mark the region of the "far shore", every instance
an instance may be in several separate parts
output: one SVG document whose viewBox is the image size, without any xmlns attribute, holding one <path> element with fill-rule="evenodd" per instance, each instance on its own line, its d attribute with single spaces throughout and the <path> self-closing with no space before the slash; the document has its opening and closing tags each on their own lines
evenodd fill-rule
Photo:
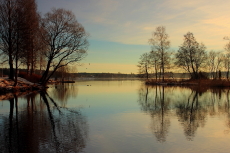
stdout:
<svg viewBox="0 0 230 153">
<path fill-rule="evenodd" d="M 47 87 L 44 87 L 37 83 L 33 83 L 23 78 L 19 77 L 18 78 L 18 82 L 16 86 L 14 86 L 14 81 L 9 79 L 8 77 L 0 77 L 0 101 L 3 100 L 7 100 L 15 97 L 16 96 L 20 96 L 29 94 L 34 92 L 38 92 L 45 89 Z M 205 89 L 214 88 L 230 88 L 230 81 L 225 79 L 201 79 L 193 80 L 189 79 L 180 81 L 172 79 L 165 79 L 163 82 L 162 80 L 148 79 L 149 80 L 145 80 L 145 84 L 153 86 L 157 85 L 166 86 L 181 86 L 195 88 L 201 88 Z M 52 81 L 52 79 L 49 83 L 51 84 L 62 83 L 62 81 Z M 74 81 L 63 81 L 66 83 L 74 83 Z"/>
<path fill-rule="evenodd" d="M 191 79 L 179 81 L 176 81 L 172 79 L 167 79 L 163 81 L 161 80 L 149 79 L 145 81 L 145 84 L 148 85 L 159 85 L 176 86 L 198 86 L 211 88 L 212 87 L 230 87 L 230 82 L 229 80 L 221 79 Z"/>
</svg>

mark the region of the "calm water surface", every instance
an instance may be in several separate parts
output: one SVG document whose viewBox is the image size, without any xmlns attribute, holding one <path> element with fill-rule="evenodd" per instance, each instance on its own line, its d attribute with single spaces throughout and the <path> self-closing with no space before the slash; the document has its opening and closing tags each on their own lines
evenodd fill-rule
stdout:
<svg viewBox="0 0 230 153">
<path fill-rule="evenodd" d="M 202 153 L 206 152 L 211 153 L 230 152 L 230 110 L 229 89 L 202 90 L 202 89 L 197 90 L 188 88 L 155 86 L 156 87 L 145 86 L 142 82 L 133 80 L 118 81 L 80 81 L 74 84 L 57 85 L 53 85 L 48 89 L 47 93 L 43 92 L 39 94 L 32 94 L 10 100 L 0 101 L 0 152 L 29 152 L 33 153 L 66 152 L 105 153 L 148 153 L 152 152 L 161 153 L 187 153 L 191 152 Z"/>
</svg>

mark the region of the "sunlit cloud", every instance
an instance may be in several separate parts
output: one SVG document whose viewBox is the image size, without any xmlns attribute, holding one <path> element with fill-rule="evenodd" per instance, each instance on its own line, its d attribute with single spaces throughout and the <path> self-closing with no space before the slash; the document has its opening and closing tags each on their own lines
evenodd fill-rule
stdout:
<svg viewBox="0 0 230 153">
<path fill-rule="evenodd" d="M 228 7 L 230 2 L 222 0 L 220 1 L 198 0 L 189 1 L 175 0 L 161 0 L 163 1 L 155 0 L 156 1 L 148 0 L 141 1 L 139 0 L 128 0 L 124 1 L 118 0 L 119 1 L 111 0 L 102 0 L 92 1 L 94 0 L 84 1 L 79 0 L 77 1 L 66 1 L 66 6 L 76 14 L 87 28 L 92 38 L 127 44 L 146 44 L 150 36 L 152 31 L 154 31 L 156 26 L 162 25 L 166 26 L 167 31 L 171 37 L 174 46 L 178 46 L 181 42 L 181 36 L 183 39 L 183 34 L 189 31 L 196 33 L 197 37 L 201 36 L 202 41 L 208 45 L 214 45 L 209 40 L 214 35 L 216 39 L 216 45 L 221 42 L 221 38 L 228 34 L 230 35 L 230 28 L 228 29 L 230 22 L 228 15 L 230 14 L 230 10 Z M 62 5 L 62 1 L 58 0 Z"/>
<path fill-rule="evenodd" d="M 212 45 L 212 41 L 208 41 L 214 34 L 216 39 L 215 43 L 220 43 L 223 36 L 229 32 L 230 33 L 228 29 L 222 29 L 229 27 L 229 23 L 227 19 L 230 10 L 226 7 L 228 2 L 223 3 L 219 2 L 201 1 L 191 1 L 171 0 L 169 1 L 154 1 L 156 2 L 148 1 L 116 1 L 116 5 L 112 3 L 107 1 L 101 1 L 101 11 L 98 17 L 93 17 L 94 15 L 91 16 L 92 20 L 93 18 L 97 24 L 101 24 L 104 28 L 102 34 L 100 35 L 100 31 L 95 32 L 99 39 L 104 39 L 117 42 L 131 44 L 146 44 L 151 32 L 154 31 L 156 26 L 162 25 L 166 26 L 169 34 L 175 43 L 171 45 L 177 46 L 180 44 L 184 34 L 189 31 L 196 33 L 197 37 L 202 36 L 200 39 L 205 43 L 207 39 L 207 45 Z M 109 5 L 111 9 L 107 9 Z M 100 18 L 103 17 L 103 20 Z"/>
<path fill-rule="evenodd" d="M 205 44 L 208 50 L 223 50 L 226 41 L 222 40 L 224 36 L 230 36 L 230 21 L 229 17 L 230 11 L 229 7 L 230 5 L 230 1 L 222 0 L 215 1 L 205 0 L 195 0 L 191 1 L 175 0 L 96 0 L 48 0 L 38 0 L 38 10 L 44 13 L 48 11 L 53 7 L 59 7 L 68 9 L 73 11 L 79 21 L 90 35 L 89 39 L 93 40 L 104 41 L 104 44 L 99 44 L 107 47 L 103 48 L 104 54 L 112 54 L 118 50 L 124 50 L 122 44 L 134 45 L 132 49 L 135 49 L 136 45 L 148 45 L 148 41 L 151 37 L 151 35 L 157 26 L 165 26 L 171 42 L 171 48 L 176 50 L 183 42 L 183 36 L 188 32 L 192 32 L 198 42 L 201 42 Z M 135 59 L 129 51 L 128 53 L 126 51 L 117 53 L 122 54 L 123 57 L 128 59 L 133 58 L 133 67 L 137 64 L 138 59 L 135 55 Z M 112 42 L 121 44 L 120 48 L 117 46 L 116 50 L 110 47 L 107 42 Z M 98 46 L 93 46 L 96 44 L 91 44 L 90 49 L 93 52 L 99 51 Z M 120 61 L 116 61 L 120 64 L 128 64 Z M 139 56 L 144 51 L 140 49 Z M 150 50 L 145 48 L 147 53 Z M 95 59 L 100 56 L 95 55 Z M 114 68 L 116 70 L 112 72 L 115 72 L 119 70 Z M 107 58 L 103 57 L 103 61 Z M 88 59 L 93 60 L 93 58 L 89 58 Z M 132 50 L 130 47 L 128 50 Z M 103 71 L 107 71 L 105 68 Z"/>
</svg>

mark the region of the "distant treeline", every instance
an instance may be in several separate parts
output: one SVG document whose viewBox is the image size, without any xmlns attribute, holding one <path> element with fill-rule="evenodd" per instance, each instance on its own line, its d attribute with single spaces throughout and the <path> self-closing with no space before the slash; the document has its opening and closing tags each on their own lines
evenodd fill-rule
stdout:
<svg viewBox="0 0 230 153">
<path fill-rule="evenodd" d="M 63 69 L 60 69 L 53 74 L 52 79 L 56 79 L 59 80 L 63 79 L 66 80 L 70 80 L 80 78 L 135 78 L 142 77 L 138 74 L 132 74 L 114 73 L 85 73 L 87 72 L 73 73 L 64 71 L 60 71 Z M 10 72 L 10 69 L 8 68 L 4 68 L 0 69 L 0 77 L 4 76 L 8 76 Z M 27 73 L 27 69 L 19 69 L 18 71 L 19 77 L 21 73 Z M 38 75 L 44 73 L 44 70 L 35 70 L 34 73 Z"/>
<path fill-rule="evenodd" d="M 80 78 L 136 78 L 139 76 L 136 74 L 130 74 L 114 73 L 77 73 L 77 77 Z"/>
<path fill-rule="evenodd" d="M 138 74 L 130 73 L 132 74 L 118 73 L 88 73 L 84 72 L 74 73 L 62 71 L 59 70 L 54 73 L 51 79 L 60 80 L 73 80 L 81 78 L 141 78 L 146 79 L 146 75 L 144 74 Z M 190 74 L 188 73 L 181 73 L 165 72 L 164 77 L 166 79 L 188 79 L 190 78 Z M 10 71 L 8 68 L 4 68 L 0 69 L 0 77 L 5 76 L 5 77 L 9 75 Z M 210 73 L 206 72 L 202 72 L 203 75 L 209 78 L 211 77 L 214 72 Z M 20 74 L 28 72 L 27 71 L 27 69 L 19 69 L 18 72 L 19 76 L 21 76 Z M 226 78 L 227 73 L 226 71 L 224 72 L 220 72 L 220 74 L 221 78 Z M 45 70 L 35 70 L 35 74 L 39 75 L 45 72 L 43 71 Z M 149 78 L 150 78 L 154 79 L 156 74 L 154 73 L 149 73 Z"/>
</svg>

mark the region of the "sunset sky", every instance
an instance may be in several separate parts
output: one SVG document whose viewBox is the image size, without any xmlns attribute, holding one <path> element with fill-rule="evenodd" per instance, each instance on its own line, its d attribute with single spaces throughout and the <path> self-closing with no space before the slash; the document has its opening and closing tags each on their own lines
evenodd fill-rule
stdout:
<svg viewBox="0 0 230 153">
<path fill-rule="evenodd" d="M 38 11 L 44 14 L 54 8 L 63 8 L 72 11 L 76 16 L 78 22 L 82 24 L 90 35 L 89 40 L 90 45 L 88 51 L 88 56 L 82 62 L 81 60 L 82 66 L 77 67 L 79 72 L 86 72 L 133 73 L 137 73 L 138 71 L 137 65 L 141 54 L 151 50 L 148 40 L 156 27 L 161 25 L 166 27 L 166 32 L 169 34 L 171 43 L 171 50 L 177 51 L 178 46 L 183 43 L 183 35 L 189 31 L 193 33 L 197 41 L 205 44 L 208 50 L 214 50 L 218 51 L 223 50 L 224 46 L 227 42 L 222 38 L 225 36 L 230 36 L 230 1 L 226 0 L 194 0 L 190 1 L 178 0 L 37 0 L 38 7 Z"/>
</svg>

